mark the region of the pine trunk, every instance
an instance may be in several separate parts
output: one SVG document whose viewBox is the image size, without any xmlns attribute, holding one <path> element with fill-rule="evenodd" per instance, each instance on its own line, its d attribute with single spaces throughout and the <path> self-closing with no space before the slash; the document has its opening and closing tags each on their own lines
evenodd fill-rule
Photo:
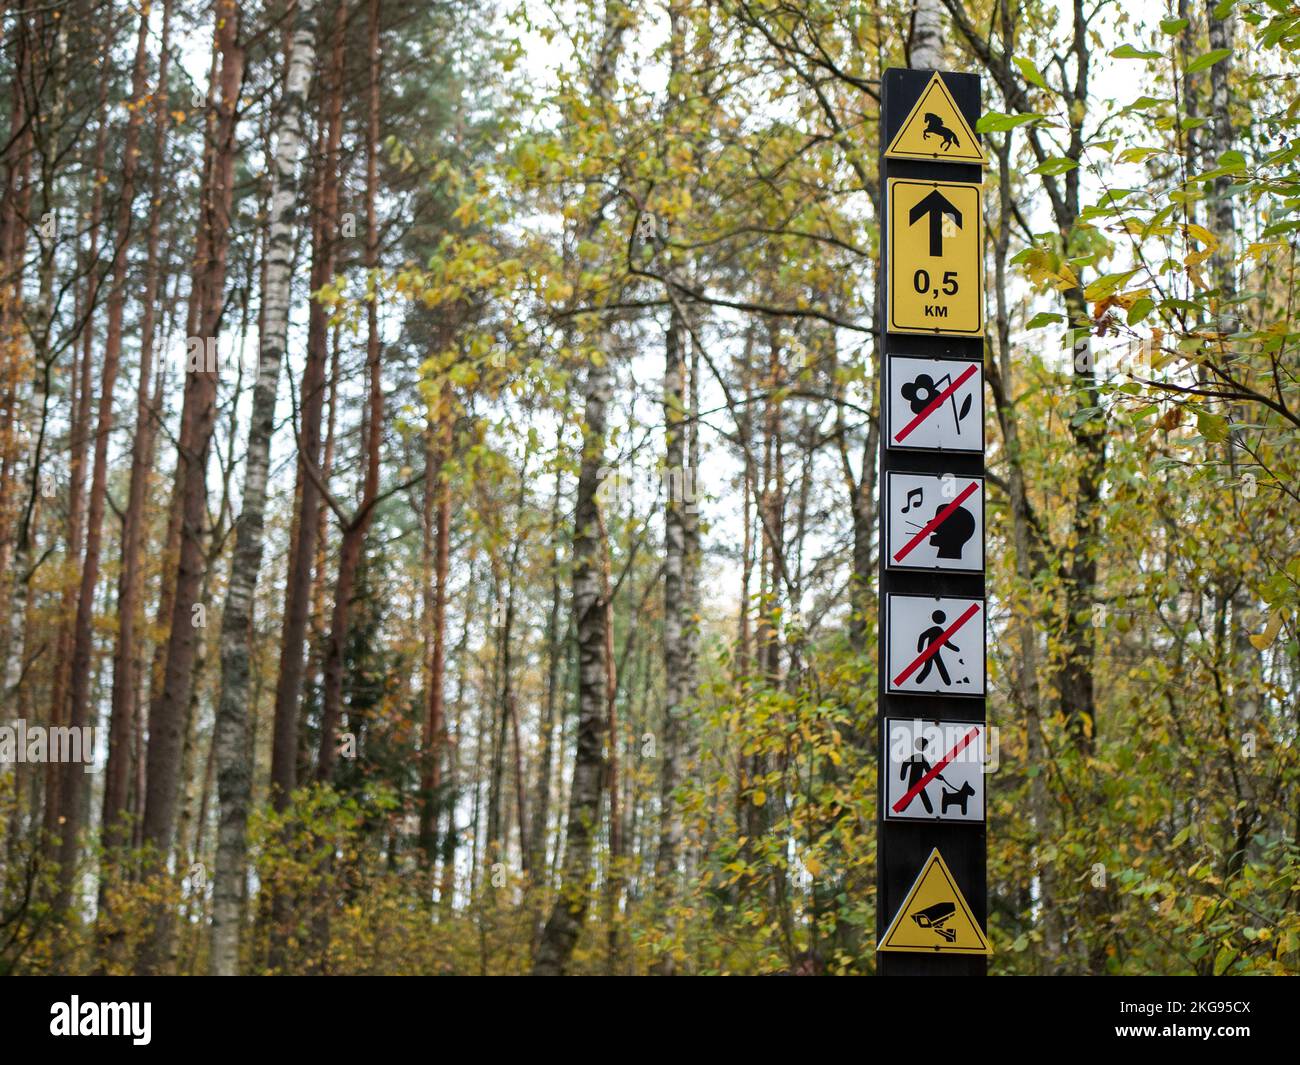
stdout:
<svg viewBox="0 0 1300 1065">
<path fill-rule="evenodd" d="M 211 367 L 204 351 L 200 365 L 187 368 L 180 436 L 181 536 L 162 689 L 151 711 L 143 840 L 152 848 L 156 873 L 171 851 L 177 816 L 181 751 L 198 641 L 196 605 L 205 567 L 203 528 L 206 516 L 208 462 L 215 415 L 218 370 Z M 230 236 L 236 130 L 244 68 L 238 0 L 219 0 L 216 11 L 215 43 L 221 60 L 217 111 L 211 126 L 214 137 L 211 161 L 201 193 L 202 210 L 200 244 L 191 299 L 200 345 L 214 344 L 220 330 Z M 170 914 L 159 913 L 155 933 L 141 951 L 136 965 L 141 974 L 154 972 L 169 952 Z"/>
</svg>

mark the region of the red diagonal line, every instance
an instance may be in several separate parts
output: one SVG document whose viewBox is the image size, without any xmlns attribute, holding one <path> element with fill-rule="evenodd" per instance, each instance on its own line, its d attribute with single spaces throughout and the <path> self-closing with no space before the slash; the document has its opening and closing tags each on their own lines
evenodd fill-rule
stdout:
<svg viewBox="0 0 1300 1065">
<path fill-rule="evenodd" d="M 895 436 L 895 441 L 900 442 L 912 432 L 923 421 L 942 405 L 951 395 L 975 373 L 978 367 L 978 363 L 972 363 L 942 392 L 940 393 Z"/>
<path fill-rule="evenodd" d="M 979 603 L 972 603 L 963 614 L 914 660 L 894 681 L 895 686 L 901 685 L 919 667 L 930 658 L 935 655 L 944 643 L 979 610 Z"/>
<path fill-rule="evenodd" d="M 892 808 L 895 813 L 901 813 L 920 792 L 962 751 L 968 746 L 979 733 L 979 727 L 975 725 L 944 758 L 934 765 L 927 774 L 912 787 Z"/>
<path fill-rule="evenodd" d="M 972 482 L 950 503 L 944 508 L 894 556 L 894 561 L 899 562 L 936 529 L 954 512 L 956 508 L 978 488 L 978 482 Z"/>
</svg>

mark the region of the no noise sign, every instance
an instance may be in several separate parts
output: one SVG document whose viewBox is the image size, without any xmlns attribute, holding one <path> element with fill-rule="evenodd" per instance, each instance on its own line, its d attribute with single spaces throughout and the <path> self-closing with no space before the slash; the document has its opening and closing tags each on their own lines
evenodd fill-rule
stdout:
<svg viewBox="0 0 1300 1065">
<path fill-rule="evenodd" d="M 982 822 L 985 817 L 985 797 L 984 778 L 985 726 L 980 723 L 889 718 L 886 723 L 886 772 L 885 819 L 896 820 Z"/>
<path fill-rule="evenodd" d="M 888 536 L 886 564 L 891 568 L 938 569 L 981 573 L 984 567 L 984 481 L 982 477 L 906 473 L 892 471 L 887 474 L 886 513 Z"/>
<path fill-rule="evenodd" d="M 982 696 L 985 688 L 985 634 L 984 600 L 903 595 L 888 595 L 887 600 L 886 629 L 888 688 L 890 692 Z"/>
<path fill-rule="evenodd" d="M 887 359 L 886 390 L 886 447 L 896 450 L 928 450 L 979 453 L 983 451 L 983 367 L 980 362 L 949 359 L 930 359 L 891 355 Z"/>
<path fill-rule="evenodd" d="M 892 332 L 982 337 L 984 329 L 982 186 L 976 184 L 891 178 L 888 183 L 888 330 Z"/>
</svg>

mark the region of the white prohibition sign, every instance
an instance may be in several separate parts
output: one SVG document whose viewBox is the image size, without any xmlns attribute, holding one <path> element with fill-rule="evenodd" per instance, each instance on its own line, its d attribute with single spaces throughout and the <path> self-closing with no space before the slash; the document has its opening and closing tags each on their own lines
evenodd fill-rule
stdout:
<svg viewBox="0 0 1300 1065">
<path fill-rule="evenodd" d="M 890 718 L 886 722 L 886 791 L 885 816 L 886 820 L 953 821 L 979 823 L 985 819 L 984 757 L 986 725 L 976 722 Z"/>
<path fill-rule="evenodd" d="M 928 359 L 889 355 L 887 370 L 887 447 L 896 450 L 941 450 L 979 453 L 983 452 L 983 368 L 980 362 L 950 359 Z"/>
<path fill-rule="evenodd" d="M 892 692 L 942 695 L 983 696 L 985 687 L 985 605 L 983 599 L 890 595 L 887 599 L 886 630 L 888 671 L 887 690 Z"/>
<path fill-rule="evenodd" d="M 892 471 L 887 476 L 886 509 L 888 528 L 886 566 L 895 569 L 935 569 L 978 573 L 984 570 L 984 481 L 982 477 L 904 473 Z"/>
</svg>

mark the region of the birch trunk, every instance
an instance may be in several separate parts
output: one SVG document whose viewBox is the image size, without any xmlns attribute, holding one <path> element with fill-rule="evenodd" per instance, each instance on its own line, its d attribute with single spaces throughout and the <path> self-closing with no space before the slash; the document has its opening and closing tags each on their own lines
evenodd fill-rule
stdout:
<svg viewBox="0 0 1300 1065">
<path fill-rule="evenodd" d="M 449 568 L 451 507 L 450 480 L 443 468 L 450 457 L 452 425 L 450 389 L 444 387 L 440 398 L 436 426 L 430 428 L 434 438 L 428 451 L 429 466 L 426 478 L 426 504 L 432 512 L 428 517 L 434 522 L 432 550 L 433 585 L 429 599 L 431 641 L 426 715 L 422 740 L 421 805 L 419 832 L 420 849 L 427 867 L 432 871 L 437 857 L 437 819 L 442 800 L 442 754 L 446 739 L 445 696 L 447 580 Z"/>
<path fill-rule="evenodd" d="M 607 412 L 613 389 L 613 376 L 607 360 L 590 366 L 585 384 L 585 416 L 576 505 L 573 557 L 572 599 L 577 631 L 579 660 L 577 745 L 570 796 L 560 892 L 540 939 L 534 966 L 534 975 L 561 975 L 565 971 L 583 924 L 590 899 L 592 844 L 600 819 L 605 764 L 604 749 L 607 707 L 604 616 L 601 606 L 601 570 L 597 495 L 603 467 Z"/>
<path fill-rule="evenodd" d="M 942 0 L 914 0 L 910 56 L 909 66 L 914 69 L 938 69 L 942 66 L 943 36 L 942 17 L 943 5 Z"/>
<path fill-rule="evenodd" d="M 271 167 L 271 202 L 258 374 L 253 396 L 242 509 L 235 528 L 235 545 L 220 637 L 221 684 L 216 713 L 214 742 L 220 814 L 213 892 L 211 974 L 233 976 L 237 972 L 251 783 L 251 758 L 248 730 L 253 601 L 264 548 L 264 523 L 270 453 L 281 365 L 287 345 L 289 305 L 299 203 L 298 171 L 304 110 L 315 57 L 314 0 L 297 0 L 297 22 L 286 56 L 287 77 Z"/>
<path fill-rule="evenodd" d="M 1210 208 L 1214 234 L 1218 241 L 1211 258 L 1212 273 L 1218 293 L 1218 329 L 1225 333 L 1235 332 L 1238 328 L 1236 311 L 1230 307 L 1236 296 L 1234 265 L 1236 238 L 1235 210 L 1231 192 L 1233 178 L 1225 173 L 1213 181 Z M 1216 166 L 1220 155 L 1234 147 L 1235 138 L 1232 120 L 1229 80 L 1234 58 L 1229 55 L 1209 68 L 1212 119 L 1209 129 L 1210 158 L 1206 165 Z M 1230 14 L 1221 18 L 1215 15 L 1216 0 L 1209 0 L 1207 17 L 1210 50 L 1233 49 L 1233 29 Z"/>
<path fill-rule="evenodd" d="M 671 310 L 665 346 L 665 371 L 663 397 L 665 424 L 665 460 L 667 484 L 664 508 L 665 551 L 663 585 L 664 609 L 663 655 L 664 667 L 664 706 L 661 742 L 659 841 L 654 870 L 657 905 L 670 932 L 673 922 L 666 914 L 676 895 L 676 871 L 682 833 L 681 814 L 674 796 L 679 783 L 682 740 L 681 708 L 686 677 L 686 596 L 684 591 L 687 525 L 683 495 L 685 455 L 685 379 L 684 326 L 676 306 Z M 660 975 L 672 975 L 674 966 L 671 949 L 658 958 L 655 968 Z"/>
<path fill-rule="evenodd" d="M 547 686 L 539 737 L 538 765 L 529 844 L 530 856 L 529 864 L 534 884 L 548 881 L 547 848 L 547 831 L 549 818 L 555 720 L 563 647 L 560 630 L 562 595 L 559 568 L 559 522 L 563 477 L 557 463 L 555 488 L 552 503 L 550 525 L 551 545 L 548 562 L 551 584 L 551 596 L 546 629 L 547 657 Z"/>
<path fill-rule="evenodd" d="M 607 664 L 605 660 L 605 621 L 601 607 L 598 493 L 603 474 L 608 406 L 612 399 L 614 380 L 608 351 L 601 351 L 589 366 L 584 385 L 585 409 L 576 502 L 573 547 L 572 598 L 579 657 L 577 737 L 559 894 L 541 936 L 534 961 L 534 975 L 562 975 L 568 965 L 590 903 L 592 844 L 599 825 L 605 770 L 604 740 L 607 723 Z M 613 87 L 616 61 L 627 23 L 625 9 L 615 0 L 605 3 L 602 35 L 591 78 L 591 96 L 599 105 L 607 102 Z M 594 236 L 604 221 L 599 210 L 587 223 L 588 236 Z"/>
</svg>

